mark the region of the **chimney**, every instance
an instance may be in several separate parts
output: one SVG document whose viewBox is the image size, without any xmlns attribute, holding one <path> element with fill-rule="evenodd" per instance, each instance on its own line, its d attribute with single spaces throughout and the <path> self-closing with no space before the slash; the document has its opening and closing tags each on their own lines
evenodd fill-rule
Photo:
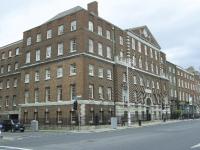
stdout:
<svg viewBox="0 0 200 150">
<path fill-rule="evenodd" d="M 92 1 L 94 2 L 88 3 L 87 7 L 89 12 L 90 12 L 98 16 L 98 3 L 96 1 Z"/>
</svg>

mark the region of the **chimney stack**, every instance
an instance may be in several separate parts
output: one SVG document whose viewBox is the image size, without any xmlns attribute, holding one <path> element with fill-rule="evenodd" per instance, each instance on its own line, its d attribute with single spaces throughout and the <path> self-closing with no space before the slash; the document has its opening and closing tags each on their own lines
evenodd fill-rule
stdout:
<svg viewBox="0 0 200 150">
<path fill-rule="evenodd" d="M 89 12 L 90 12 L 98 16 L 98 3 L 96 1 L 92 1 L 94 2 L 88 3 L 87 7 Z"/>
</svg>

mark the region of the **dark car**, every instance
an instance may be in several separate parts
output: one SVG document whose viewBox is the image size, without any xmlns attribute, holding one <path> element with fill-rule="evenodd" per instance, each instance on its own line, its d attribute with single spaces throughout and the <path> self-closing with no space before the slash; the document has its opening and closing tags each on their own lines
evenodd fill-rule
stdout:
<svg viewBox="0 0 200 150">
<path fill-rule="evenodd" d="M 21 124 L 18 120 L 14 120 L 8 119 L 10 120 L 3 120 L 2 125 L 2 129 L 0 130 L 5 131 L 9 131 L 13 132 L 17 131 L 24 132 L 25 128 L 23 124 Z"/>
</svg>

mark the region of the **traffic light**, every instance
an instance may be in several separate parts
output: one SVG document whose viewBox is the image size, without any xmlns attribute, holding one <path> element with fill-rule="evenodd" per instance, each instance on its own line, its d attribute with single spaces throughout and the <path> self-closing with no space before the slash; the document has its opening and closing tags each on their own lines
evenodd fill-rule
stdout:
<svg viewBox="0 0 200 150">
<path fill-rule="evenodd" d="M 73 110 L 77 110 L 78 103 L 76 99 L 73 104 Z"/>
</svg>

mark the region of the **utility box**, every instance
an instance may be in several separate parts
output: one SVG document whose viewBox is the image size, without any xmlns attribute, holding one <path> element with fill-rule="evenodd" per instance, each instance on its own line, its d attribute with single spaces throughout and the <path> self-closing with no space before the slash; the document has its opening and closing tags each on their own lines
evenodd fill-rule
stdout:
<svg viewBox="0 0 200 150">
<path fill-rule="evenodd" d="M 116 129 L 117 127 L 117 117 L 111 117 L 111 127 L 112 129 Z"/>
<path fill-rule="evenodd" d="M 36 120 L 32 120 L 31 123 L 31 130 L 35 132 L 38 131 L 38 121 Z"/>
</svg>

